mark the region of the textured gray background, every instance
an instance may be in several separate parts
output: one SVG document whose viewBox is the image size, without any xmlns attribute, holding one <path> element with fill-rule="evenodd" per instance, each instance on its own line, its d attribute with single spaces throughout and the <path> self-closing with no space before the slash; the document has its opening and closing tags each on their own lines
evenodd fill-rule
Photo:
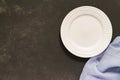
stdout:
<svg viewBox="0 0 120 80">
<path fill-rule="evenodd" d="M 64 47 L 60 39 L 59 32 L 62 21 L 66 14 L 73 9 L 80 6 L 89 5 L 95 6 L 103 10 L 109 17 L 112 23 L 114 32 L 113 37 L 114 38 L 119 35 L 120 35 L 120 0 L 1 0 L 0 3 L 0 80 L 78 80 L 84 65 L 87 60 L 88 59 L 84 59 L 76 57 L 69 53 Z"/>
</svg>

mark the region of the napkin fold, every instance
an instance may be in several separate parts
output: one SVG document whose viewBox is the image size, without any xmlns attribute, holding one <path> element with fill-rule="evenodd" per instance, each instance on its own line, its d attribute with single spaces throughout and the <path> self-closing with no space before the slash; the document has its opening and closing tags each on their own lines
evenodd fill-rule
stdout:
<svg viewBox="0 0 120 80">
<path fill-rule="evenodd" d="M 120 80 L 120 36 L 119 36 L 115 38 L 113 42 L 109 45 L 107 49 L 99 55 L 94 57 L 90 58 L 84 67 L 84 68 L 81 74 L 80 79 L 81 80 Z"/>
</svg>

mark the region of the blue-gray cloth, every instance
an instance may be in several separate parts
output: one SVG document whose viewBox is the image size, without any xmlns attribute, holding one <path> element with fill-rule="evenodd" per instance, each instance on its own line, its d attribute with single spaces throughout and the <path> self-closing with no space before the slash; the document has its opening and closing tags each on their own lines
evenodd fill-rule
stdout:
<svg viewBox="0 0 120 80">
<path fill-rule="evenodd" d="M 80 79 L 81 80 L 120 80 L 120 36 L 118 36 L 108 47 L 103 53 L 97 56 L 93 57 L 90 59 L 89 59 L 84 68 L 81 74 Z"/>
</svg>

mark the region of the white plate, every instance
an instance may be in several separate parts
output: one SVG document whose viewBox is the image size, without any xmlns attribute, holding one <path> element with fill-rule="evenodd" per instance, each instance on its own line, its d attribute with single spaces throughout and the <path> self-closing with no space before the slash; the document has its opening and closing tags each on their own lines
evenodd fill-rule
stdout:
<svg viewBox="0 0 120 80">
<path fill-rule="evenodd" d="M 91 6 L 81 6 L 83 7 L 79 7 L 71 11 L 64 19 L 61 26 L 61 38 L 63 43 L 68 50 L 73 54 L 79 57 L 85 57 L 83 58 L 95 56 L 99 54 L 105 50 L 109 44 L 111 40 L 112 34 L 112 27 L 111 23 L 109 19 L 105 13 L 99 9 Z"/>
</svg>

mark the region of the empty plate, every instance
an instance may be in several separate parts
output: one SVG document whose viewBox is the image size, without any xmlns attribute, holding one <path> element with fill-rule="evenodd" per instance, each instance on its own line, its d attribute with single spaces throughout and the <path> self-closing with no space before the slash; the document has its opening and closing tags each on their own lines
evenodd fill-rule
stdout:
<svg viewBox="0 0 120 80">
<path fill-rule="evenodd" d="M 83 7 L 79 7 L 73 10 L 69 13 L 68 14 L 64 19 L 61 26 L 61 32 L 60 30 L 61 36 L 61 38 L 64 45 L 71 53 L 79 57 L 83 57 L 85 58 L 95 56 L 99 54 L 105 50 L 109 44 L 111 40 L 112 34 L 112 27 L 111 23 L 109 19 L 105 13 L 99 9 L 91 6 L 81 6 Z"/>
</svg>

